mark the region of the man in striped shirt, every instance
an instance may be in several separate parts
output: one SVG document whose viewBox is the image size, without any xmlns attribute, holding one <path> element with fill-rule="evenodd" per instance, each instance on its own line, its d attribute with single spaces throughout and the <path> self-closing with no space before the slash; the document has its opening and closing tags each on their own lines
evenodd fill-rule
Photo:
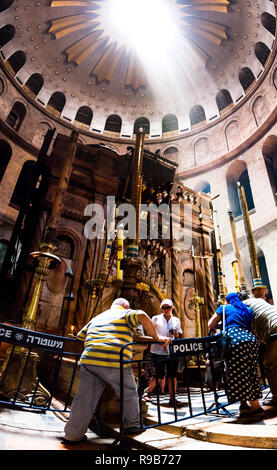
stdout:
<svg viewBox="0 0 277 470">
<path fill-rule="evenodd" d="M 265 375 L 268 381 L 272 395 L 272 399 L 266 399 L 264 402 L 265 405 L 277 406 L 277 308 L 260 298 L 248 298 L 243 301 L 252 311 L 254 315 L 253 331 L 256 336 L 264 345 L 263 363 Z M 245 294 L 244 298 L 248 296 Z"/>
<path fill-rule="evenodd" d="M 119 297 L 113 303 L 110 309 L 95 317 L 77 333 L 77 338 L 84 342 L 84 350 L 80 359 L 80 375 L 78 392 L 73 400 L 69 419 L 65 427 L 65 439 L 67 443 L 79 442 L 86 439 L 85 435 L 99 400 L 107 383 L 112 386 L 118 398 L 120 397 L 120 351 L 122 347 L 133 340 L 133 332 L 141 324 L 147 335 L 160 342 L 169 343 L 168 338 L 158 336 L 154 326 L 149 316 L 141 310 L 132 310 L 127 300 Z M 134 432 L 140 426 L 137 388 L 134 376 L 130 364 L 124 364 L 123 370 L 124 378 L 124 418 L 125 432 Z M 132 346 L 127 346 L 124 350 L 123 360 L 128 361 L 132 359 Z"/>
</svg>

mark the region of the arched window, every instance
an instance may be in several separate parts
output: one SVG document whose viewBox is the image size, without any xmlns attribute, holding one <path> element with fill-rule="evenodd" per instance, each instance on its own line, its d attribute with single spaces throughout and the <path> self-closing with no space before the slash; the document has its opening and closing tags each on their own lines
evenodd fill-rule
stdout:
<svg viewBox="0 0 277 470">
<path fill-rule="evenodd" d="M 194 105 L 196 106 L 192 107 L 189 113 L 189 115 L 191 126 L 192 126 L 201 122 L 206 121 L 206 119 L 205 112 L 203 107 L 199 105 Z"/>
<path fill-rule="evenodd" d="M 104 130 L 112 132 L 120 133 L 121 131 L 122 122 L 121 118 L 117 115 L 110 115 L 107 119 L 106 121 L 105 128 Z"/>
<path fill-rule="evenodd" d="M 1 182 L 12 155 L 12 150 L 10 146 L 6 141 L 2 140 L 0 140 L 0 182 Z"/>
<path fill-rule="evenodd" d="M 266 139 L 263 145 L 262 150 L 267 171 L 268 175 L 275 201 L 276 206 L 277 204 L 277 136 L 273 135 L 269 135 Z"/>
<path fill-rule="evenodd" d="M 24 65 L 26 61 L 26 56 L 25 52 L 21 51 L 17 51 L 8 58 L 7 62 L 9 65 L 9 66 L 15 76 L 18 72 Z"/>
<path fill-rule="evenodd" d="M 35 177 L 36 165 L 34 161 L 30 160 L 24 163 L 20 173 L 12 195 L 10 201 L 10 205 L 18 207 L 22 204 L 25 199 L 26 191 L 31 187 Z"/>
<path fill-rule="evenodd" d="M 1 0 L 0 7 L 0 12 L 1 12 L 9 8 L 12 4 L 14 0 Z"/>
<path fill-rule="evenodd" d="M 170 147 L 166 149 L 164 153 L 164 158 L 165 158 L 174 162 L 177 162 L 178 160 L 178 149 L 175 147 Z"/>
<path fill-rule="evenodd" d="M 25 117 L 26 113 L 26 109 L 23 103 L 19 102 L 16 102 L 13 106 L 6 120 L 7 124 L 15 130 L 18 131 L 20 128 Z"/>
<path fill-rule="evenodd" d="M 238 181 L 244 188 L 246 197 L 248 212 L 255 208 L 249 178 L 248 171 L 245 162 L 235 162 L 229 169 L 227 173 L 227 186 L 230 206 L 234 219 L 242 214 L 238 193 L 237 186 Z"/>
<path fill-rule="evenodd" d="M 41 74 L 36 73 L 31 75 L 25 84 L 25 88 L 26 88 L 35 96 L 37 96 L 43 86 L 44 80 Z"/>
<path fill-rule="evenodd" d="M 4 26 L 0 29 L 0 47 L 2 47 L 6 44 L 14 37 L 15 33 L 15 28 L 13 25 L 9 24 Z"/>
<path fill-rule="evenodd" d="M 75 121 L 77 121 L 77 123 L 80 123 L 89 128 L 92 120 L 93 114 L 91 108 L 90 108 L 87 106 L 83 106 L 81 107 L 80 107 L 76 114 Z"/>
<path fill-rule="evenodd" d="M 178 122 L 177 117 L 173 114 L 169 114 L 165 116 L 162 121 L 162 132 L 164 133 L 173 131 L 178 130 Z"/>
<path fill-rule="evenodd" d="M 275 36 L 276 26 L 276 19 L 274 16 L 267 12 L 263 12 L 261 15 L 261 22 L 265 29 L 266 29 L 274 36 Z"/>
<path fill-rule="evenodd" d="M 219 112 L 223 111 L 226 108 L 230 105 L 233 104 L 233 101 L 230 94 L 228 90 L 224 89 L 223 89 L 219 91 L 216 96 L 216 101 L 218 108 Z"/>
<path fill-rule="evenodd" d="M 199 181 L 196 185 L 194 189 L 194 191 L 198 192 L 202 192 L 206 194 L 211 194 L 211 187 L 209 182 L 205 181 Z"/>
<path fill-rule="evenodd" d="M 55 115 L 59 117 L 65 105 L 66 101 L 65 95 L 61 92 L 54 92 L 51 96 L 49 100 L 47 105 L 47 109 Z"/>
<path fill-rule="evenodd" d="M 270 52 L 270 50 L 267 45 L 262 42 L 259 42 L 255 44 L 255 48 L 254 48 L 256 56 L 262 65 L 265 66 L 265 64 L 269 56 Z"/>
<path fill-rule="evenodd" d="M 138 134 L 139 133 L 139 129 L 142 128 L 144 133 L 144 134 L 149 135 L 150 131 L 150 123 L 148 119 L 144 117 L 141 117 L 136 120 L 134 124 L 134 134 Z"/>
<path fill-rule="evenodd" d="M 245 92 L 246 92 L 248 88 L 252 85 L 253 82 L 255 82 L 255 78 L 252 72 L 248 67 L 243 67 L 239 72 L 238 78 Z"/>
</svg>

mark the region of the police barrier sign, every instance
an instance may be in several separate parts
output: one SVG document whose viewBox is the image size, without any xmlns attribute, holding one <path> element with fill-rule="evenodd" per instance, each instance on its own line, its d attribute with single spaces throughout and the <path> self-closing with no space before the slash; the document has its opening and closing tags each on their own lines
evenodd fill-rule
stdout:
<svg viewBox="0 0 277 470">
<path fill-rule="evenodd" d="M 219 340 L 215 340 L 215 337 L 203 337 L 201 338 L 194 338 L 174 340 L 172 342 L 169 346 L 170 354 L 173 357 L 189 356 L 193 355 L 202 354 L 208 353 L 211 349 L 212 345 L 214 345 Z"/>
<path fill-rule="evenodd" d="M 37 348 L 54 352 L 62 352 L 64 348 L 65 342 L 63 337 L 60 337 L 38 332 L 0 323 L 0 343 L 1 341 L 21 346 L 25 346 L 29 348 Z"/>
</svg>

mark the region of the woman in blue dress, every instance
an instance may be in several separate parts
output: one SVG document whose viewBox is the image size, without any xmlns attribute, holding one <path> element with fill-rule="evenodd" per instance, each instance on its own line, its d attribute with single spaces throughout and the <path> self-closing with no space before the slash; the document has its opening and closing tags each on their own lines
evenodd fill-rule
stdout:
<svg viewBox="0 0 277 470">
<path fill-rule="evenodd" d="M 240 299 L 238 293 L 231 293 L 226 296 L 227 305 L 224 306 L 225 310 L 225 329 L 230 342 L 227 355 L 225 360 L 226 366 L 227 397 L 229 403 L 240 401 L 240 416 L 259 415 L 264 411 L 260 406 L 258 399 L 262 397 L 258 374 L 258 343 L 255 335 L 251 332 L 253 320 L 253 313 Z M 208 329 L 216 328 L 223 316 L 223 306 L 222 304 L 208 322 Z"/>
</svg>

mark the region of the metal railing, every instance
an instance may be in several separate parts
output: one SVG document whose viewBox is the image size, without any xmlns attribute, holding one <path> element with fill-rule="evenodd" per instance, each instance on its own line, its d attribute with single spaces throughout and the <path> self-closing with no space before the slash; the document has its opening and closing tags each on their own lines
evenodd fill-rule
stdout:
<svg viewBox="0 0 277 470">
<path fill-rule="evenodd" d="M 2 363 L 0 373 L 0 404 L 12 405 L 12 406 L 26 409 L 35 409 L 43 411 L 52 411 L 69 412 L 73 385 L 77 370 L 78 361 L 80 357 L 80 353 L 76 353 L 64 350 L 69 346 L 78 341 L 75 338 L 56 336 L 22 328 L 11 325 L 0 323 L 0 344 L 2 348 L 4 343 L 8 343 Z M 64 360 L 70 360 L 70 375 L 67 379 L 69 386 L 67 390 L 63 395 L 63 400 L 58 402 L 56 399 L 59 388 L 58 386 L 61 370 Z"/>
<path fill-rule="evenodd" d="M 174 398 L 181 399 L 184 405 L 181 409 L 175 403 L 169 408 L 165 408 L 164 398 L 159 391 L 159 381 L 155 373 L 155 365 L 164 358 L 155 359 L 145 356 L 140 359 L 124 360 L 124 349 L 143 344 L 139 342 L 128 343 L 120 349 L 120 397 L 119 401 L 120 431 L 119 441 L 123 444 L 126 434 L 124 427 L 124 410 L 126 406 L 124 398 L 124 366 L 131 366 L 138 371 L 136 375 L 140 416 L 140 429 L 154 428 L 183 421 L 203 415 L 224 413 L 233 416 L 227 409 L 228 402 L 225 392 L 225 377 L 223 365 L 221 335 L 175 340 L 170 345 L 169 361 L 179 361 L 178 378 L 178 386 L 175 394 L 173 387 Z M 3 359 L 0 372 L 0 405 L 7 405 L 32 410 L 70 412 L 70 407 L 74 391 L 74 382 L 77 377 L 77 370 L 80 353 L 69 351 L 78 341 L 74 338 L 51 335 L 21 328 L 11 325 L 0 323 L 0 346 L 4 343 L 8 343 L 8 348 Z M 147 364 L 153 366 L 156 383 L 155 400 L 151 398 L 151 421 L 149 425 L 144 423 L 150 420 L 144 415 L 143 408 L 145 385 L 143 378 Z M 57 398 L 61 390 L 60 384 L 62 367 L 66 367 L 66 363 L 69 363 L 66 385 L 62 387 L 63 395 L 62 399 Z M 206 375 L 209 367 L 210 376 L 210 389 L 205 388 L 207 384 Z M 217 364 L 221 364 L 221 368 L 217 369 Z"/>
<path fill-rule="evenodd" d="M 124 366 L 136 366 L 137 374 L 138 395 L 140 415 L 140 424 L 139 429 L 145 429 L 159 427 L 163 425 L 168 425 L 200 416 L 214 413 L 218 414 L 222 412 L 232 417 L 232 414 L 227 410 L 228 402 L 225 392 L 225 386 L 226 382 L 223 364 L 222 351 L 221 335 L 205 337 L 175 340 L 171 343 L 169 361 L 179 361 L 178 384 L 176 393 L 173 386 L 173 393 L 174 397 L 173 404 L 170 409 L 164 407 L 164 400 L 159 391 L 159 382 L 156 376 L 156 401 L 151 400 L 151 413 L 153 417 L 154 424 L 144 425 L 145 418 L 142 411 L 143 395 L 143 387 L 142 383 L 143 373 L 143 369 L 147 363 L 152 365 L 154 370 L 157 363 L 166 359 L 164 358 L 145 358 L 138 360 L 124 360 L 124 352 L 126 348 L 142 343 L 129 343 L 122 347 L 120 355 L 120 384 L 121 388 L 120 395 L 120 442 L 124 442 L 126 432 L 124 428 L 124 411 L 126 404 L 124 400 Z M 210 369 L 210 387 L 208 391 L 206 384 L 206 376 L 208 366 Z M 181 408 L 174 403 L 176 398 L 181 399 L 185 406 Z M 218 363 L 222 365 L 220 372 L 216 371 Z M 192 382 L 192 373 L 194 377 Z"/>
</svg>

